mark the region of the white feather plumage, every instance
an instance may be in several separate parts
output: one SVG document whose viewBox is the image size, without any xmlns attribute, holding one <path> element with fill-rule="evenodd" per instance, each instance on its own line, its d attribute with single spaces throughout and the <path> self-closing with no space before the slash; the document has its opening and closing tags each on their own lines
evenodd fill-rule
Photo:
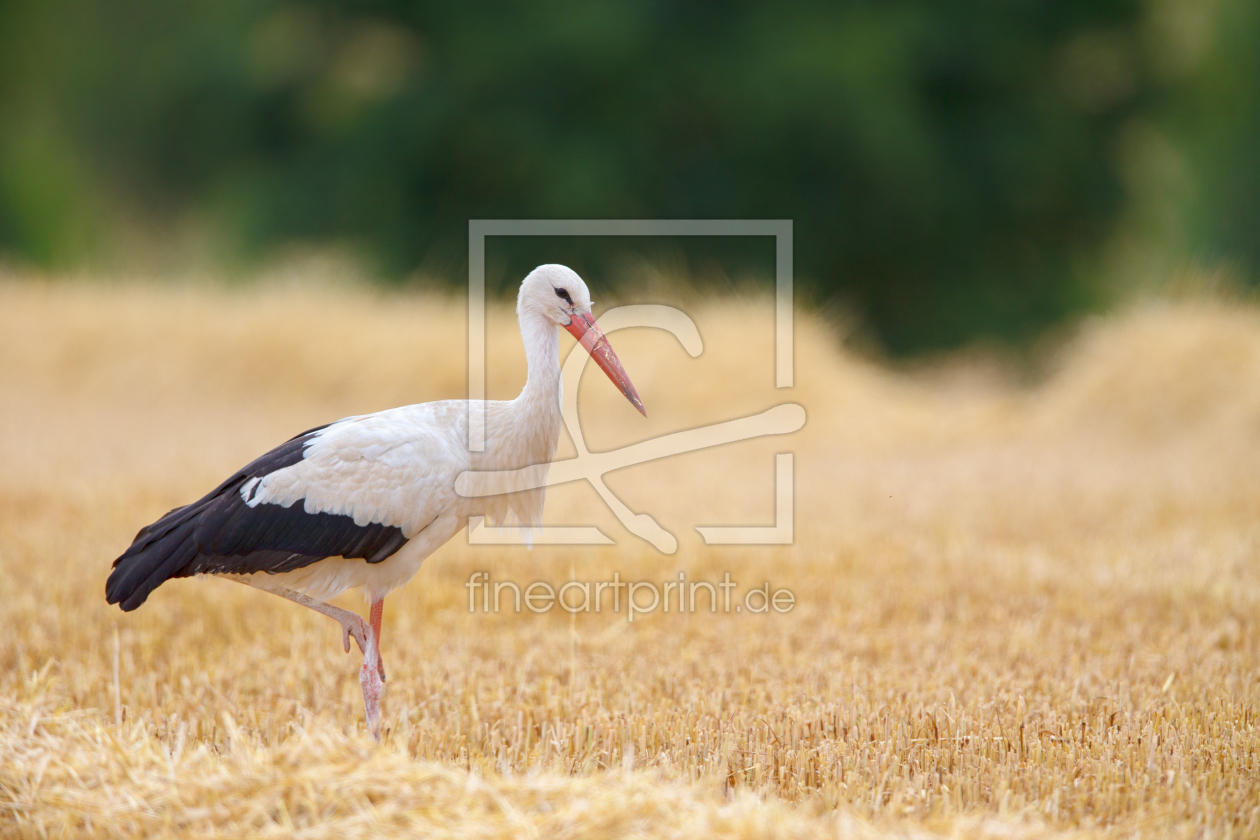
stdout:
<svg viewBox="0 0 1260 840">
<path fill-rule="evenodd" d="M 474 498 L 460 497 L 455 490 L 456 477 L 467 470 L 496 471 L 534 467 L 545 471 L 555 453 L 561 422 L 558 326 L 568 317 L 556 301 L 555 286 L 568 288 L 578 311 L 590 312 L 590 295 L 579 275 L 562 266 L 542 266 L 527 277 L 518 296 L 518 318 L 529 369 L 526 385 L 516 400 L 486 402 L 484 451 L 468 452 L 468 403 L 462 400 L 427 403 L 342 419 L 313 435 L 302 461 L 247 484 L 241 492 L 248 505 L 275 504 L 287 507 L 301 500 L 306 511 L 349 515 L 360 525 L 380 523 L 400 528 L 410 541 L 385 561 L 372 565 L 361 559 L 329 558 L 291 572 L 240 576 L 263 590 L 282 586 L 324 600 L 358 586 L 374 601 L 414 577 L 424 559 L 463 528 L 470 516 L 485 516 L 488 522 L 520 526 L 529 533 L 541 525 L 546 488 Z"/>
</svg>

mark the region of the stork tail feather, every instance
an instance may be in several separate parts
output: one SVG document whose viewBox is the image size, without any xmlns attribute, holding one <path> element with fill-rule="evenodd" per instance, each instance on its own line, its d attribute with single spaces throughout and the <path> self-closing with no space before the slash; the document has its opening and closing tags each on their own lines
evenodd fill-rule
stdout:
<svg viewBox="0 0 1260 840">
<path fill-rule="evenodd" d="M 109 604 L 119 604 L 124 611 L 131 611 L 143 604 L 151 592 L 168 579 L 177 576 L 199 553 L 193 538 L 196 520 L 191 512 L 160 536 L 143 535 L 116 561 L 106 584 L 106 597 Z"/>
</svg>

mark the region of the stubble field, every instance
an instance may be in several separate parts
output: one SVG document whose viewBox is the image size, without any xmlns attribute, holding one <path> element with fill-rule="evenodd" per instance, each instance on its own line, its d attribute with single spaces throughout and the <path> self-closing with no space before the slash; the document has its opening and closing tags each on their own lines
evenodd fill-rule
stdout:
<svg viewBox="0 0 1260 840">
<path fill-rule="evenodd" d="M 350 414 L 466 394 L 465 311 L 460 301 L 328 287 L 211 288 L 0 281 L 0 836 L 271 836 L 647 837 L 1118 836 L 1237 837 L 1260 836 L 1260 309 L 1201 300 L 1147 305 L 1081 326 L 1031 384 L 976 355 L 908 374 L 857 360 L 815 319 L 798 319 L 795 389 L 775 391 L 770 302 L 749 297 L 687 306 L 706 343 L 694 360 L 667 333 L 633 329 L 610 336 L 652 415 L 643 421 L 593 366 L 582 379 L 583 430 L 592 449 L 606 449 L 795 402 L 809 414 L 803 431 L 636 466 L 608 476 L 609 486 L 633 511 L 650 514 L 679 539 L 678 553 L 666 556 L 626 532 L 588 485 L 552 488 L 547 523 L 598 526 L 616 546 L 471 546 L 462 532 L 385 604 L 383 652 L 388 671 L 379 748 L 365 734 L 355 655 L 344 655 L 335 623 L 275 597 L 215 578 L 169 582 L 134 614 L 106 606 L 102 590 L 110 564 L 144 523 L 200 495 L 257 454 L 300 431 Z M 627 620 L 627 611 L 469 612 L 467 580 L 475 571 L 518 584 L 608 581 L 738 581 L 734 604 L 763 583 L 795 593 L 791 612 L 658 610 Z M 706 547 L 694 526 L 773 523 L 775 453 L 790 451 L 795 463 L 795 542 L 792 546 Z M 513 397 L 524 380 L 524 360 L 511 311 L 491 311 L 488 346 L 490 397 Z"/>
</svg>

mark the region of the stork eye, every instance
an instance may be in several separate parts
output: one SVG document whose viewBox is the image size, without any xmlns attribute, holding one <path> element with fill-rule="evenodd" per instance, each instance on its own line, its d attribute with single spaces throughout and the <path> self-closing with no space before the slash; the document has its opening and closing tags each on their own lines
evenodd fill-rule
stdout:
<svg viewBox="0 0 1260 840">
<path fill-rule="evenodd" d="M 573 304 L 570 294 L 566 289 L 560 288 L 555 288 L 554 290 L 557 295 L 567 303 L 571 305 Z"/>
</svg>

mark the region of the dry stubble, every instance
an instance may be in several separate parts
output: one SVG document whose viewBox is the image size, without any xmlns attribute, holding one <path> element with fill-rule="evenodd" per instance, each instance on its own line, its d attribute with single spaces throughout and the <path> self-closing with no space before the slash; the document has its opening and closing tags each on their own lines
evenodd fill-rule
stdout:
<svg viewBox="0 0 1260 840">
<path fill-rule="evenodd" d="M 958 836 L 1135 833 L 1256 837 L 1260 830 L 1257 512 L 1260 502 L 1260 313 L 1205 303 L 1145 308 L 1086 327 L 1046 383 L 1032 389 L 946 377 L 900 376 L 850 358 L 808 317 L 797 334 L 798 388 L 772 389 L 772 322 L 761 301 L 738 301 L 694 310 L 707 350 L 694 361 L 663 333 L 625 332 L 612 338 L 653 415 L 643 422 L 592 369 L 583 385 L 584 432 L 598 450 L 796 400 L 810 413 L 802 433 L 633 468 L 608 479 L 630 508 L 652 514 L 681 541 L 677 555 L 663 556 L 624 532 L 588 487 L 555 488 L 547 506 L 550 523 L 600 525 L 617 547 L 509 549 L 469 546 L 461 534 L 386 604 L 384 652 L 389 671 L 381 748 L 364 737 L 355 660 L 342 654 L 332 623 L 273 597 L 214 579 L 166 584 L 137 612 L 125 615 L 102 602 L 107 567 L 138 528 L 288 435 L 341 416 L 463 393 L 463 306 L 448 300 L 357 292 L 103 287 L 12 282 L 0 286 L 0 805 L 0 833 L 17 836 L 356 835 L 548 836 L 869 836 L 920 831 Z M 497 581 L 634 580 L 719 580 L 726 571 L 744 590 L 768 581 L 797 595 L 789 614 L 708 613 L 659 612 L 627 622 L 625 612 L 469 613 L 465 581 L 477 570 Z M 692 526 L 770 522 L 774 451 L 796 452 L 796 545 L 737 549 L 705 548 Z M 510 397 L 523 379 L 523 359 L 509 311 L 494 311 L 490 328 L 490 396 Z"/>
</svg>

